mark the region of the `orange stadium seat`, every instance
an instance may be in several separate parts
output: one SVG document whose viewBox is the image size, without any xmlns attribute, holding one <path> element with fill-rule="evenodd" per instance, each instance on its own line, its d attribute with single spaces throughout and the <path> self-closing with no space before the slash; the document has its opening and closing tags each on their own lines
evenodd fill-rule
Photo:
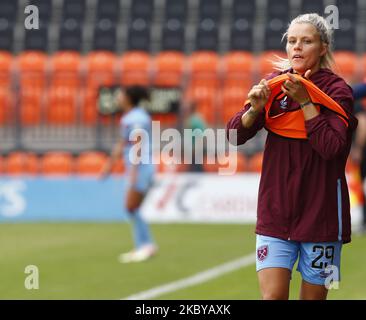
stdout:
<svg viewBox="0 0 366 320">
<path fill-rule="evenodd" d="M 45 83 L 45 74 L 47 65 L 48 57 L 45 53 L 40 52 L 36 51 L 25 51 L 20 53 L 17 59 L 17 67 L 19 72 L 20 80 L 20 86 L 22 87 L 26 86 L 27 87 L 36 87 L 43 88 Z"/>
<path fill-rule="evenodd" d="M 51 124 L 71 124 L 75 123 L 76 119 L 77 103 L 78 92 L 76 88 L 72 88 L 63 86 L 52 86 L 48 91 L 48 97 L 46 114 L 47 116 L 47 122 Z"/>
<path fill-rule="evenodd" d="M 154 86 L 171 87 L 180 87 L 184 84 L 185 64 L 185 56 L 183 53 L 171 51 L 165 51 L 158 53 L 152 62 L 152 66 L 153 80 L 152 82 Z M 176 127 L 178 119 L 176 114 L 156 114 L 152 115 L 152 121 L 159 121 L 163 126 L 168 127 Z"/>
<path fill-rule="evenodd" d="M 39 162 L 38 158 L 35 154 L 31 153 L 19 152 L 14 152 L 9 154 L 4 162 L 4 172 L 10 175 L 23 175 L 21 174 L 35 175 L 39 173 Z"/>
<path fill-rule="evenodd" d="M 2 87 L 10 85 L 13 57 L 9 52 L 1 51 L 0 52 L 0 86 Z"/>
<path fill-rule="evenodd" d="M 357 74 L 359 70 L 359 61 L 358 56 L 354 52 L 342 51 L 337 51 L 334 53 L 334 57 L 337 68 L 336 71 L 342 77 L 346 80 L 346 82 L 350 83 L 357 78 Z"/>
<path fill-rule="evenodd" d="M 80 86 L 81 74 L 80 76 L 81 68 L 81 58 L 80 53 L 72 51 L 61 51 L 56 53 L 52 56 L 50 61 L 51 81 L 51 86 L 62 86 L 74 88 L 78 88 Z"/>
<path fill-rule="evenodd" d="M 120 76 L 120 82 L 122 86 L 141 85 L 146 86 L 150 84 L 150 75 L 151 61 L 149 53 L 138 51 L 131 51 L 124 54 L 119 61 L 118 66 L 118 72 Z"/>
<path fill-rule="evenodd" d="M 78 158 L 76 164 L 76 169 L 78 174 L 85 175 L 97 175 L 100 173 L 103 166 L 107 160 L 107 156 L 103 153 L 99 152 L 86 152 L 78 156 Z"/>
<path fill-rule="evenodd" d="M 97 117 L 97 107 L 96 103 L 97 103 L 98 92 L 94 89 L 90 89 L 86 88 L 81 92 L 82 98 L 81 100 L 83 104 L 82 111 L 82 120 L 84 124 L 93 125 L 96 123 Z"/>
<path fill-rule="evenodd" d="M 188 63 L 189 61 L 189 70 L 190 72 L 193 76 L 200 75 L 207 73 L 210 74 L 217 74 L 219 66 L 219 57 L 217 53 L 208 51 L 198 51 L 198 52 L 191 53 L 193 54 L 189 57 Z"/>
<path fill-rule="evenodd" d="M 255 79 L 251 77 L 252 78 L 246 77 L 243 76 L 243 77 L 231 75 L 227 77 L 222 78 L 224 79 L 223 80 L 222 86 L 226 88 L 231 87 L 240 87 L 244 88 L 244 89 L 248 87 L 252 87 L 254 84 Z"/>
<path fill-rule="evenodd" d="M 192 54 L 188 59 L 188 67 L 190 80 L 185 93 L 186 98 L 197 103 L 197 110 L 211 126 L 217 121 L 217 105 L 220 98 L 218 71 L 219 65 L 219 58 L 216 52 L 199 51 Z"/>
<path fill-rule="evenodd" d="M 234 86 L 243 85 L 241 86 L 246 86 L 252 83 L 253 77 L 254 59 L 252 53 L 248 52 L 240 51 L 234 51 L 226 54 L 221 60 L 221 69 L 223 73 L 224 83 L 225 86 L 233 85 Z"/>
<path fill-rule="evenodd" d="M 241 52 L 237 51 L 235 52 L 231 52 L 227 54 L 222 58 L 221 63 L 221 69 L 223 76 L 223 86 L 227 88 L 231 86 L 236 87 L 240 86 L 245 88 L 252 85 L 254 81 L 254 75 L 253 71 L 254 67 L 254 59 L 252 54 L 247 52 Z"/>
<path fill-rule="evenodd" d="M 17 59 L 17 65 L 20 81 L 20 91 L 19 91 L 21 111 L 21 121 L 23 125 L 35 125 L 39 123 L 41 118 L 42 101 L 44 94 L 43 90 L 45 86 L 47 61 L 47 55 L 41 52 L 31 51 L 27 51 L 20 53 Z"/>
<path fill-rule="evenodd" d="M 222 70 L 226 76 L 233 74 L 234 75 L 240 74 L 249 75 L 253 70 L 254 64 L 254 60 L 253 56 L 251 52 L 241 51 L 232 51 L 224 55 L 221 59 L 221 64 Z"/>
<path fill-rule="evenodd" d="M 266 77 L 274 71 L 275 71 L 272 63 L 273 59 L 275 62 L 277 56 L 282 58 L 286 58 L 287 56 L 285 52 L 281 51 L 266 51 L 264 52 L 258 56 L 257 62 L 258 70 L 258 74 L 259 80 Z"/>
<path fill-rule="evenodd" d="M 112 85 L 116 84 L 115 70 L 116 66 L 117 57 L 115 53 L 109 52 L 100 51 L 98 52 L 93 52 L 89 53 L 86 59 L 87 77 L 87 87 L 92 88 L 97 88 L 102 85 Z"/>
<path fill-rule="evenodd" d="M 214 52 L 199 51 L 192 54 L 188 59 L 188 67 L 190 79 L 190 86 L 197 86 L 201 87 L 204 86 L 208 87 L 217 88 L 219 84 L 218 78 L 219 64 L 219 56 Z"/>
<path fill-rule="evenodd" d="M 21 123 L 24 125 L 36 125 L 40 123 L 41 119 L 42 100 L 44 92 L 40 88 L 34 87 L 36 88 L 26 87 L 20 90 L 19 94 L 19 98 L 21 107 L 20 114 Z"/>
<path fill-rule="evenodd" d="M 70 153 L 62 152 L 49 152 L 43 156 L 41 163 L 41 172 L 46 175 L 68 175 L 73 173 L 74 165 L 74 161 L 72 156 Z"/>
<path fill-rule="evenodd" d="M 210 125 L 214 124 L 218 118 L 217 115 L 217 104 L 219 100 L 219 95 L 217 91 L 214 87 L 206 86 L 193 85 L 187 89 L 185 95 L 187 100 L 195 102 L 197 106 L 197 110 L 204 118 Z"/>
<path fill-rule="evenodd" d="M 0 124 L 4 124 L 4 123 L 8 122 L 11 108 L 12 94 L 11 88 L 12 66 L 13 58 L 10 53 L 4 51 L 0 51 Z"/>
<path fill-rule="evenodd" d="M 108 86 L 117 84 L 116 73 L 117 57 L 115 53 L 101 51 L 99 52 L 90 52 L 86 59 L 87 79 L 87 83 L 82 93 L 82 119 L 85 124 L 95 124 L 97 114 L 96 110 L 97 106 L 97 100 L 99 87 L 104 85 Z"/>
<path fill-rule="evenodd" d="M 163 52 L 160 52 L 155 58 L 153 62 L 154 78 L 153 82 L 155 86 L 174 87 L 179 87 L 182 85 L 185 68 L 185 57 L 183 53 L 171 51 L 167 51 Z"/>
<path fill-rule="evenodd" d="M 188 80 L 188 87 L 204 87 L 216 90 L 220 87 L 220 83 L 219 78 L 217 74 L 210 74 L 206 73 L 208 74 L 199 74 L 195 76 L 191 75 Z"/>
<path fill-rule="evenodd" d="M 11 112 L 12 108 L 12 99 L 13 97 L 12 92 L 9 87 L 5 85 L 3 86 L 0 85 L 0 124 L 8 123 L 11 119 L 9 118 L 14 114 Z"/>
<path fill-rule="evenodd" d="M 79 73 L 81 65 L 81 56 L 79 52 L 73 51 L 59 51 L 55 53 L 54 53 L 50 60 L 51 68 L 52 72 L 69 72 L 75 74 Z"/>
<path fill-rule="evenodd" d="M 232 117 L 239 111 L 243 108 L 247 95 L 249 91 L 249 87 L 231 86 L 223 88 L 223 92 L 222 105 L 221 111 L 222 117 L 222 124 L 226 124 L 229 120 Z"/>
</svg>

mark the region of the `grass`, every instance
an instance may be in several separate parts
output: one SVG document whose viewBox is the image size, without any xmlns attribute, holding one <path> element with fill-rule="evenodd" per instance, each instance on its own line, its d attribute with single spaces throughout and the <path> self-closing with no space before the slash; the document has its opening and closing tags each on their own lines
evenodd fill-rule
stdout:
<svg viewBox="0 0 366 320">
<path fill-rule="evenodd" d="M 78 223 L 62 224 L 39 223 L 35 224 L 0 224 L 0 299 L 119 299 L 141 291 L 189 276 L 253 252 L 255 244 L 254 225 L 211 225 L 191 224 L 153 225 L 153 233 L 160 248 L 159 255 L 145 263 L 123 265 L 117 262 L 117 256 L 122 252 L 128 251 L 132 246 L 130 230 L 128 224 L 118 223 L 100 223 L 96 224 Z M 260 299 L 254 264 L 205 283 L 158 297 L 160 299 Z M 344 247 L 342 258 L 342 280 L 339 290 L 332 290 L 329 295 L 329 299 L 365 299 L 366 295 L 364 266 L 366 262 L 365 248 L 366 238 L 359 236 L 353 238 L 353 242 Z M 39 270 L 40 288 L 36 290 L 25 290 L 24 282 L 27 275 L 24 272 L 27 265 L 36 265 Z M 301 279 L 295 270 L 291 287 L 291 298 L 296 300 Z"/>
</svg>

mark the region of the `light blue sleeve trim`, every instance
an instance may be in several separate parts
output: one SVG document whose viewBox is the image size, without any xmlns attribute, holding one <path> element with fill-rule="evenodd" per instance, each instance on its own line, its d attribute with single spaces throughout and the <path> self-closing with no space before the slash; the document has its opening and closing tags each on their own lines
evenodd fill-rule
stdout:
<svg viewBox="0 0 366 320">
<path fill-rule="evenodd" d="M 338 240 L 341 241 L 342 239 L 342 198 L 341 183 L 341 179 L 337 179 L 337 192 L 338 210 L 338 229 L 339 227 L 338 236 Z"/>
</svg>

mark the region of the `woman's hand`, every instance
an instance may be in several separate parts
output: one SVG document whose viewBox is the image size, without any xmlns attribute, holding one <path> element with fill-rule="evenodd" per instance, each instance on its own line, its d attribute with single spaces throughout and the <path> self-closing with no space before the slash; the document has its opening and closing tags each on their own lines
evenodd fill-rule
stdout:
<svg viewBox="0 0 366 320">
<path fill-rule="evenodd" d="M 311 99 L 306 89 L 299 80 L 294 77 L 292 73 L 287 73 L 290 79 L 285 81 L 281 87 L 282 92 L 283 92 L 288 96 L 292 98 L 295 101 L 300 104 L 302 104 L 311 100 Z M 305 77 L 310 74 L 309 73 L 308 71 L 305 75 Z"/>
<path fill-rule="evenodd" d="M 253 109 L 257 112 L 261 111 L 264 107 L 268 100 L 270 96 L 271 92 L 267 82 L 265 79 L 262 79 L 258 85 L 254 85 L 251 89 L 248 94 L 248 98 Z"/>
<path fill-rule="evenodd" d="M 259 113 L 265 106 L 270 96 L 271 92 L 266 80 L 262 79 L 258 85 L 254 85 L 251 89 L 248 94 L 248 98 L 250 102 L 251 107 L 244 113 L 241 119 L 242 124 L 244 128 L 248 128 L 252 126 Z"/>
<path fill-rule="evenodd" d="M 110 160 L 108 160 L 103 166 L 99 174 L 99 179 L 102 180 L 106 179 L 110 174 L 112 170 L 112 164 Z"/>
</svg>

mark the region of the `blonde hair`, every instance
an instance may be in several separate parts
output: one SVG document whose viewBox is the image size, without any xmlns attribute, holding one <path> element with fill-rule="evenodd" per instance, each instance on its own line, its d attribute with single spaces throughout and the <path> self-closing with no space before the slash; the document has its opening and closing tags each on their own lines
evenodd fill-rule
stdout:
<svg viewBox="0 0 366 320">
<path fill-rule="evenodd" d="M 334 64 L 334 60 L 332 51 L 332 47 L 333 33 L 331 28 L 327 21 L 321 16 L 316 13 L 309 13 L 307 14 L 303 14 L 298 16 L 291 21 L 286 31 L 283 35 L 281 41 L 287 38 L 289 29 L 292 25 L 302 23 L 307 23 L 313 25 L 316 29 L 319 35 L 322 42 L 327 45 L 327 51 L 325 55 L 321 57 L 320 64 L 320 68 L 327 68 L 332 69 Z M 271 62 L 275 69 L 279 71 L 284 71 L 292 67 L 291 66 L 289 59 L 275 56 L 276 60 Z"/>
</svg>

